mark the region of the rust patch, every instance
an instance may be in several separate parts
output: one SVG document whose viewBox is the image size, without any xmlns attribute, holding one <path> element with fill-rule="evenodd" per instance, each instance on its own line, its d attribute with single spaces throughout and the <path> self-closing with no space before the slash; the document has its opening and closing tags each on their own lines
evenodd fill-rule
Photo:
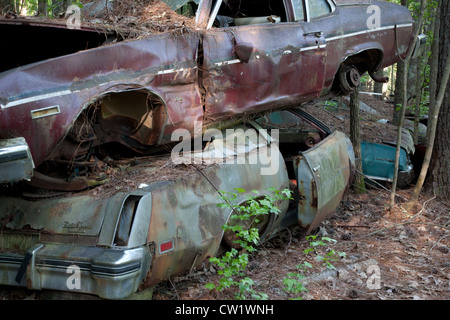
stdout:
<svg viewBox="0 0 450 320">
<path fill-rule="evenodd" d="M 311 193 L 310 206 L 313 208 L 317 209 L 318 205 L 318 204 L 317 185 L 315 180 L 311 180 Z"/>
</svg>

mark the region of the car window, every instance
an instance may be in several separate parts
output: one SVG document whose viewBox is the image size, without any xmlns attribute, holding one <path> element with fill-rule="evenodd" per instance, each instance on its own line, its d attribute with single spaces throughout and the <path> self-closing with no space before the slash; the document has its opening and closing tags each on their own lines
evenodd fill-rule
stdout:
<svg viewBox="0 0 450 320">
<path fill-rule="evenodd" d="M 294 21 L 304 21 L 304 11 L 303 0 L 294 0 L 292 1 L 294 13 Z"/>
<path fill-rule="evenodd" d="M 215 27 L 224 27 L 246 25 L 283 22 L 286 21 L 286 11 L 282 0 L 224 0 L 222 1 L 213 25 Z M 213 2 L 213 9 L 217 1 L 217 0 Z"/>
<path fill-rule="evenodd" d="M 308 3 L 309 15 L 309 19 L 311 19 L 325 15 L 333 11 L 332 10 L 330 6 L 330 5 L 327 0 L 309 0 Z"/>
</svg>

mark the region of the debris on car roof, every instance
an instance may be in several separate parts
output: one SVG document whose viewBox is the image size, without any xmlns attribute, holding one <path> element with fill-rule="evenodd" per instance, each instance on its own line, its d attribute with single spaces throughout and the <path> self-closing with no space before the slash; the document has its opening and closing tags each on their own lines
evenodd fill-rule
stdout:
<svg viewBox="0 0 450 320">
<path fill-rule="evenodd" d="M 153 0 L 139 1 L 124 0 L 119 2 L 114 2 L 114 5 L 110 7 L 105 5 L 99 8 L 98 4 L 104 3 L 105 1 L 95 0 L 92 5 L 83 10 L 84 23 L 91 25 L 96 25 L 107 30 L 112 30 L 126 38 L 135 38 L 170 31 L 184 32 L 191 28 L 195 28 L 195 23 L 194 19 L 187 16 L 176 13 L 166 2 L 174 2 L 172 1 Z M 173 8 L 179 8 L 179 5 L 175 4 Z M 191 13 L 193 18 L 195 13 Z"/>
<path fill-rule="evenodd" d="M 169 31 L 173 31 L 183 33 L 189 29 L 196 28 L 194 18 L 196 12 L 185 12 L 181 14 L 174 11 L 181 8 L 188 1 L 184 0 L 145 0 L 137 1 L 125 0 L 118 2 L 99 0 L 95 0 L 85 4 L 81 10 L 81 29 L 93 29 L 99 32 L 113 32 L 125 39 L 129 39 L 138 38 Z M 22 16 L 15 13 L 7 12 L 0 19 L 2 24 L 7 23 L 54 26 L 58 28 L 67 28 L 67 19 L 70 15 L 69 12 L 59 14 L 57 17 L 27 16 Z"/>
</svg>

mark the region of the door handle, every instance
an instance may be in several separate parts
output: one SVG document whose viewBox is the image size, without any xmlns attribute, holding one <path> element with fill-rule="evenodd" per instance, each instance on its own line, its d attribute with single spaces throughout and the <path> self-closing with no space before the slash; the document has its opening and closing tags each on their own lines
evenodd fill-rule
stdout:
<svg viewBox="0 0 450 320">
<path fill-rule="evenodd" d="M 308 32 L 304 33 L 304 36 L 313 35 L 318 38 L 322 37 L 323 35 L 323 31 L 310 31 L 312 32 Z"/>
</svg>

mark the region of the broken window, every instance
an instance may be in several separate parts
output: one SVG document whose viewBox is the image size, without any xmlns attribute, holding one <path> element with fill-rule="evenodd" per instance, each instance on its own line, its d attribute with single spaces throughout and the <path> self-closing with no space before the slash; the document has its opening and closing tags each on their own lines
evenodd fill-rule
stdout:
<svg viewBox="0 0 450 320">
<path fill-rule="evenodd" d="M 101 32 L 93 28 L 70 29 L 64 24 L 19 18 L 20 19 L 0 19 L 0 33 L 2 36 L 2 41 L 0 44 L 0 49 L 2 53 L 2 58 L 0 62 L 0 72 L 6 71 L 10 69 L 36 62 L 69 54 L 83 50 L 95 48 L 103 44 L 111 38 L 116 37 L 115 32 Z"/>
<path fill-rule="evenodd" d="M 224 27 L 246 25 L 267 23 L 284 22 L 286 21 L 286 13 L 283 1 L 277 0 L 249 0 L 245 1 L 237 0 L 223 0 L 218 12 L 216 19 L 213 26 L 218 27 Z"/>
</svg>

